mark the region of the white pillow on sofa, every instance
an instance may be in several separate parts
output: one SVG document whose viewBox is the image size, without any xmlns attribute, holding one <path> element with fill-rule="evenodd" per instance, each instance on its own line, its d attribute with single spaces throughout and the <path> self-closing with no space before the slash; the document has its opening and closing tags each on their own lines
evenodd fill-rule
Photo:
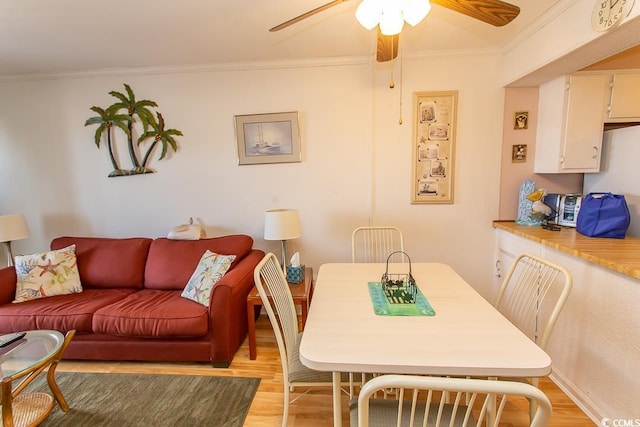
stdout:
<svg viewBox="0 0 640 427">
<path fill-rule="evenodd" d="M 188 282 L 181 295 L 183 297 L 194 301 L 208 307 L 210 302 L 211 291 L 214 286 L 225 274 L 236 257 L 235 255 L 219 255 L 207 249 L 201 258 L 194 272 Z"/>
<path fill-rule="evenodd" d="M 82 288 L 76 262 L 75 245 L 70 246 L 57 250 L 29 255 L 15 256 L 15 267 L 17 276 L 16 295 L 13 302 L 17 303 L 47 297 L 82 292 Z"/>
</svg>

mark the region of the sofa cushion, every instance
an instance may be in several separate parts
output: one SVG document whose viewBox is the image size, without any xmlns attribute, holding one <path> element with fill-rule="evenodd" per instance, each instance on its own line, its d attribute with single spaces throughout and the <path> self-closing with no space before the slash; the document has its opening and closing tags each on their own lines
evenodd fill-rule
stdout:
<svg viewBox="0 0 640 427">
<path fill-rule="evenodd" d="M 24 330 L 47 329 L 65 331 L 75 329 L 79 333 L 92 333 L 92 317 L 94 312 L 101 307 L 106 306 L 124 298 L 136 291 L 132 289 L 114 289 L 110 290 L 94 289 L 86 289 L 81 293 L 77 293 L 27 301 L 19 304 L 8 304 L 0 305 L 0 334 Z"/>
<path fill-rule="evenodd" d="M 152 239 L 144 238 L 126 238 L 122 239 L 91 237 L 60 237 L 53 240 L 51 244 L 51 249 L 59 249 L 72 244 L 76 244 L 76 254 L 80 279 L 84 288 L 142 288 L 143 284 L 145 264 Z"/>
<path fill-rule="evenodd" d="M 198 337 L 206 335 L 208 331 L 208 313 L 207 308 L 197 303 L 181 297 L 179 291 L 169 291 L 144 289 L 130 295 L 124 299 L 95 311 L 92 328 L 94 333 L 130 337 L 153 338 L 186 337 Z"/>
<path fill-rule="evenodd" d="M 18 303 L 35 299 L 81 292 L 82 288 L 78 272 L 74 244 L 64 248 L 30 255 L 20 255 L 15 257 L 15 268 L 17 273 L 16 292 L 14 303 Z"/>
<path fill-rule="evenodd" d="M 253 239 L 246 235 L 230 235 L 222 237 L 204 239 L 193 241 L 171 240 L 164 238 L 155 239 L 151 244 L 145 272 L 145 288 L 152 289 L 160 289 L 183 290 L 197 266 L 202 256 L 207 250 L 222 255 L 235 255 L 236 257 L 230 268 L 230 270 L 252 250 Z"/>
</svg>

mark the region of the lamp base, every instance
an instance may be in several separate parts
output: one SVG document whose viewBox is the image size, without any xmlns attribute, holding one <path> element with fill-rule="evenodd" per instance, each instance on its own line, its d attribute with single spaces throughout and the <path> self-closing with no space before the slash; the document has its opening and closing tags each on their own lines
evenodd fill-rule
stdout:
<svg viewBox="0 0 640 427">
<path fill-rule="evenodd" d="M 7 241 L 9 242 L 3 242 L 5 246 L 5 250 L 7 259 L 7 267 L 13 266 L 14 265 L 13 260 L 13 256 L 11 246 L 11 241 Z"/>
<path fill-rule="evenodd" d="M 286 275 L 286 268 L 285 270 L 286 260 L 286 242 L 285 240 L 281 240 L 281 266 L 282 270 Z"/>
</svg>

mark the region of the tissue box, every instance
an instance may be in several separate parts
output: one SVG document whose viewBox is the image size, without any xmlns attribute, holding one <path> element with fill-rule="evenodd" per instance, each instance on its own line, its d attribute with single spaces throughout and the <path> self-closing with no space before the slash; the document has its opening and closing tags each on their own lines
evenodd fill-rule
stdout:
<svg viewBox="0 0 640 427">
<path fill-rule="evenodd" d="M 287 282 L 297 284 L 302 282 L 305 278 L 305 265 L 298 266 L 300 267 L 288 266 L 286 268 L 286 276 Z"/>
</svg>

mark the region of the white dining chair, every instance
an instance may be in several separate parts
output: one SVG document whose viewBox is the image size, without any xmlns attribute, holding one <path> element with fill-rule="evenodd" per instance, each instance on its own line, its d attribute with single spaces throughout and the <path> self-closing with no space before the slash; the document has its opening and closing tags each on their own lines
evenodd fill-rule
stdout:
<svg viewBox="0 0 640 427">
<path fill-rule="evenodd" d="M 550 261 L 532 254 L 523 253 L 516 257 L 507 273 L 499 291 L 495 305 L 498 310 L 543 349 L 546 348 L 557 319 L 570 293 L 573 282 L 571 273 L 563 267 Z"/>
<path fill-rule="evenodd" d="M 398 251 L 404 252 L 404 241 L 402 232 L 398 227 L 392 226 L 363 226 L 355 229 L 352 234 L 352 262 L 364 262 L 369 263 L 382 262 L 386 262 L 389 255 Z M 403 261 L 402 254 L 397 254 L 397 258 L 390 260 L 398 262 Z"/>
<path fill-rule="evenodd" d="M 495 305 L 498 310 L 531 339 L 535 342 L 545 351 L 556 322 L 569 295 L 573 284 L 572 274 L 562 266 L 540 257 L 532 254 L 523 253 L 517 256 L 513 262 L 501 286 Z M 539 382 L 538 378 L 532 378 L 527 380 L 537 387 Z M 531 416 L 535 410 L 535 405 L 530 405 Z"/>
<path fill-rule="evenodd" d="M 356 228 L 352 234 L 352 262 L 377 263 L 387 262 L 388 260 L 392 262 L 402 262 L 406 260 L 404 252 L 404 240 L 402 232 L 398 227 L 392 226 L 362 226 Z M 365 383 L 367 378 L 366 374 L 361 373 L 361 384 Z"/>
<path fill-rule="evenodd" d="M 550 401 L 542 391 L 530 384 L 508 381 L 462 378 L 417 376 L 418 375 L 381 375 L 367 382 L 360 391 L 358 398 L 350 400 L 350 425 L 358 427 L 389 427 L 420 426 L 441 427 L 483 426 L 496 427 L 500 424 L 506 405 L 518 404 L 525 399 L 534 401 L 538 409 L 528 425 L 535 427 L 544 427 L 549 423 L 552 409 Z M 398 390 L 398 396 L 392 399 L 384 399 L 376 398 L 376 393 L 390 388 Z"/>
<path fill-rule="evenodd" d="M 284 385 L 284 394 L 283 427 L 287 426 L 290 403 L 296 400 L 299 396 L 292 400 L 290 393 L 297 387 L 332 387 L 332 373 L 311 370 L 302 364 L 299 359 L 299 347 L 302 335 L 298 330 L 297 314 L 288 283 L 277 258 L 273 253 L 267 253 L 254 269 L 254 281 L 266 312 L 273 328 L 280 355 L 283 373 Z M 349 381 L 349 374 L 343 374 L 343 384 L 350 387 L 350 397 L 354 394 L 353 385 Z"/>
</svg>

